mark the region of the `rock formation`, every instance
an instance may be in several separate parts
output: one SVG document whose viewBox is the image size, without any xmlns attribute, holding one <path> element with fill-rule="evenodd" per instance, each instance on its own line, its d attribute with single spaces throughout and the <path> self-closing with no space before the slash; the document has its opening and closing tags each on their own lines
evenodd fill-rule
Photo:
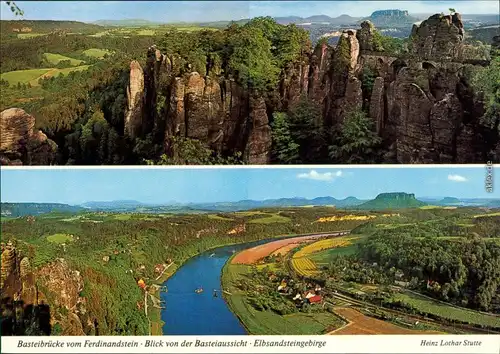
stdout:
<svg viewBox="0 0 500 354">
<path fill-rule="evenodd" d="M 18 268 L 16 250 L 11 243 L 9 243 L 5 246 L 2 245 L 1 261 L 0 288 L 4 289 L 4 285 L 9 281 L 12 282 L 12 278 L 16 278 L 18 275 Z"/>
<path fill-rule="evenodd" d="M 148 125 L 147 119 L 165 120 L 165 140 L 168 148 L 168 137 L 177 136 L 201 140 L 216 151 L 240 151 L 255 163 L 268 163 L 271 138 L 265 100 L 260 96 L 251 102 L 249 93 L 231 79 L 217 79 L 210 75 L 202 76 L 197 72 L 189 71 L 172 78 L 170 82 L 170 96 L 166 98 L 165 117 L 158 117 L 156 108 L 157 100 L 157 82 L 160 75 L 173 76 L 172 65 L 173 60 L 162 54 L 156 49 L 150 48 L 148 52 L 148 65 L 143 71 L 138 62 L 132 62 L 130 76 L 128 108 L 126 114 L 125 131 L 131 138 L 151 132 L 153 126 L 161 126 L 156 123 Z M 255 150 L 247 148 L 246 141 L 250 141 Z M 220 70 L 216 68 L 211 69 L 216 72 Z"/>
<path fill-rule="evenodd" d="M 28 258 L 22 255 L 20 251 L 10 242 L 5 246 L 2 242 L 1 267 L 1 281 L 0 288 L 3 300 L 18 301 L 18 306 L 49 306 L 50 324 L 60 323 L 65 330 L 64 335 L 85 335 L 80 317 L 85 311 L 85 299 L 79 296 L 84 287 L 83 279 L 79 272 L 71 269 L 64 259 L 58 259 L 38 269 L 33 269 Z M 63 313 L 59 312 L 61 308 L 65 309 Z"/>
<path fill-rule="evenodd" d="M 253 97 L 250 101 L 250 125 L 251 123 L 250 133 L 247 145 L 247 160 L 249 164 L 264 164 L 268 163 L 270 150 L 271 150 L 271 130 L 266 110 L 266 105 L 263 98 L 254 99 Z"/>
<path fill-rule="evenodd" d="M 134 60 L 130 65 L 130 78 L 129 85 L 127 88 L 127 99 L 128 105 L 125 117 L 125 134 L 133 138 L 139 136 L 141 132 L 141 126 L 143 122 L 143 118 L 144 114 L 143 110 L 144 104 L 144 73 L 140 63 Z"/>
<path fill-rule="evenodd" d="M 321 107 L 323 115 L 318 123 L 330 126 L 342 125 L 349 111 L 363 107 L 374 121 L 377 131 L 397 163 L 468 163 L 482 161 L 487 152 L 493 150 L 500 139 L 495 137 L 491 143 L 481 143 L 482 135 L 479 120 L 483 113 L 465 74 L 469 66 L 488 64 L 490 54 L 483 48 L 463 44 L 464 30 L 460 14 L 449 16 L 435 15 L 413 28 L 408 53 L 397 58 L 384 53 L 382 48 L 374 46 L 375 27 L 368 21 L 364 21 L 358 31 L 344 30 L 335 48 L 323 43 L 283 70 L 281 81 L 275 92 L 268 96 L 256 95 L 246 90 L 230 77 L 222 76 L 220 67 L 215 67 L 207 60 L 207 73 L 193 72 L 189 65 L 185 71 L 174 70 L 176 58 L 163 55 L 156 47 L 149 48 L 147 61 L 144 69 L 136 62 L 131 63 L 129 99 L 125 129 L 132 137 L 151 132 L 153 126 L 163 128 L 167 152 L 170 137 L 177 136 L 198 139 L 216 151 L 230 154 L 240 151 L 247 163 L 269 163 L 271 143 L 270 124 L 273 112 L 289 110 L 304 95 Z M 374 75 L 373 85 L 368 90 L 363 84 L 363 74 L 367 69 Z M 161 77 L 167 78 L 164 102 L 157 94 Z M 407 17 L 407 13 L 390 15 Z M 166 107 L 160 113 L 159 105 Z"/>
<path fill-rule="evenodd" d="M 19 108 L 11 108 L 0 112 L 0 164 L 5 165 L 20 165 L 24 164 L 33 165 L 48 165 L 53 163 L 57 149 L 57 145 L 42 132 L 38 130 L 34 130 L 35 124 L 35 118 Z"/>
<path fill-rule="evenodd" d="M 359 43 L 359 47 L 360 51 L 369 51 L 367 52 L 375 51 L 374 40 L 374 35 L 375 27 L 370 21 L 366 20 L 361 23 L 361 29 L 357 31 L 356 36 Z"/>
<path fill-rule="evenodd" d="M 466 61 L 489 60 L 489 54 L 486 48 L 475 48 L 469 45 L 463 44 L 464 34 L 464 28 L 460 14 L 456 13 L 452 15 L 443 15 L 437 14 L 430 17 L 419 25 L 414 25 L 411 36 L 412 40 L 412 52 L 420 58 L 424 60 L 452 61 L 452 60 L 465 62 Z"/>
</svg>

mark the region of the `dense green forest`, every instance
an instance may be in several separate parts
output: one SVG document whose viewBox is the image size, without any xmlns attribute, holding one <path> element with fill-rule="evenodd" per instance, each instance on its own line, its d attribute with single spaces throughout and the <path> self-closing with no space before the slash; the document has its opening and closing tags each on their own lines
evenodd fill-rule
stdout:
<svg viewBox="0 0 500 354">
<path fill-rule="evenodd" d="M 354 229 L 354 233 L 369 235 L 358 246 L 355 254 L 332 257 L 327 273 L 334 278 L 366 284 L 393 284 L 397 272 L 398 279 L 409 282 L 409 288 L 450 303 L 483 311 L 499 311 L 500 298 L 499 294 L 500 282 L 500 246 L 496 241 L 500 233 L 500 220 L 497 216 L 472 218 L 470 223 L 470 210 L 449 213 L 426 210 L 414 211 L 412 219 L 403 219 L 387 228 L 372 221 Z"/>
</svg>

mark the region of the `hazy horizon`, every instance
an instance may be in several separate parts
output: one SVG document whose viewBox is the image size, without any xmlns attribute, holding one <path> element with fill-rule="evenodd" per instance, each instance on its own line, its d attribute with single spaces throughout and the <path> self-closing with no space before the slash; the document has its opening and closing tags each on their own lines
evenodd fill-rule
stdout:
<svg viewBox="0 0 500 354">
<path fill-rule="evenodd" d="M 248 201 L 262 202 L 270 200 L 289 199 L 301 199 L 311 201 L 317 198 L 333 198 L 337 200 L 344 200 L 348 198 L 356 198 L 357 200 L 366 201 L 375 199 L 379 194 L 397 193 L 416 194 L 408 191 L 386 191 L 369 198 L 359 198 L 353 195 L 347 197 L 339 198 L 329 195 L 324 195 L 308 198 L 297 196 L 277 198 L 255 199 L 244 199 L 232 201 L 219 201 L 197 202 L 196 201 L 188 202 L 169 201 L 157 203 L 147 202 L 139 200 L 124 199 L 108 200 L 90 200 L 79 203 L 69 203 L 54 201 L 36 202 L 38 201 L 1 201 L 1 203 L 24 204 L 61 204 L 73 206 L 82 206 L 89 203 L 107 203 L 128 202 L 132 202 L 144 205 L 145 206 L 162 206 L 185 205 L 210 204 L 231 203 L 236 203 L 250 200 Z M 458 197 L 453 195 L 431 196 L 423 196 L 415 195 L 416 199 L 426 199 L 440 200 L 444 198 L 456 198 L 460 200 L 473 200 L 477 199 L 486 200 L 500 200 L 500 197 L 497 198 L 493 197 Z"/>
<path fill-rule="evenodd" d="M 411 14 L 429 14 L 447 12 L 449 8 L 455 8 L 459 13 L 472 15 L 489 14 L 498 14 L 500 10 L 499 1 L 470 0 L 468 1 L 212 1 L 63 1 L 17 1 L 16 3 L 24 12 L 24 17 L 16 17 L 8 8 L 6 4 L 2 2 L 1 20 L 58 20 L 77 21 L 90 23 L 102 20 L 130 20 L 137 19 L 163 23 L 229 21 L 264 16 L 280 17 L 293 16 L 307 17 L 315 15 L 326 15 L 332 17 L 336 17 L 347 14 L 353 17 L 367 17 L 374 11 L 392 9 L 407 10 Z"/>
<path fill-rule="evenodd" d="M 260 200 L 286 198 L 303 198 L 312 199 L 318 197 L 331 196 L 340 200 L 350 196 L 360 199 L 372 199 L 381 193 L 398 192 L 413 193 L 416 197 L 445 196 L 461 198 L 494 198 L 494 194 L 485 192 L 486 171 L 484 167 L 392 168 L 347 168 L 343 167 L 309 168 L 281 168 L 181 169 L 38 169 L 34 170 L 16 169 L 1 169 L 0 174 L 1 178 L 2 202 L 60 203 L 78 205 L 91 201 L 103 201 L 132 200 L 150 204 L 235 202 L 243 200 Z M 494 174 L 494 186 L 500 185 L 500 174 Z"/>
</svg>

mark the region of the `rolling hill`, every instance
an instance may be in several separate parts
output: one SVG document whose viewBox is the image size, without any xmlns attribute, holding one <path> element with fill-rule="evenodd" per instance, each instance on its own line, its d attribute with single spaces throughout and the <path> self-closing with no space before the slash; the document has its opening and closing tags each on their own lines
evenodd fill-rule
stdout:
<svg viewBox="0 0 500 354">
<path fill-rule="evenodd" d="M 41 20 L 2 20 L 0 23 L 0 30 L 3 35 L 21 33 L 49 33 L 57 31 L 78 32 L 84 33 L 85 32 L 93 32 L 102 30 L 103 28 L 96 24 L 91 24 L 82 22 L 74 21 Z"/>
<path fill-rule="evenodd" d="M 84 211 L 85 209 L 79 206 L 74 206 L 66 204 L 58 203 L 1 203 L 1 217 L 15 217 L 31 215 L 36 215 L 48 213 L 53 212 L 63 212 L 74 213 Z"/>
<path fill-rule="evenodd" d="M 93 24 L 101 26 L 125 27 L 140 27 L 153 26 L 157 26 L 162 24 L 161 22 L 157 22 L 141 19 L 122 19 L 118 20 L 108 19 L 104 19 L 102 20 L 98 20 L 93 22 Z"/>
<path fill-rule="evenodd" d="M 353 17 L 344 14 L 337 17 L 332 17 L 325 15 L 316 15 L 308 17 L 291 16 L 283 17 L 276 17 L 275 19 L 278 23 L 283 24 L 299 24 L 306 23 L 317 24 L 344 25 L 348 25 L 355 24 L 362 18 Z"/>
</svg>

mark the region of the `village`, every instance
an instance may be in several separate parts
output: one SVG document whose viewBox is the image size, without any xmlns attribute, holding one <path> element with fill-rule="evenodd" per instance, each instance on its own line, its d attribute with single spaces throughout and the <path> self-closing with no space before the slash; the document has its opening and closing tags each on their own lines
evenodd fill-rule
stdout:
<svg viewBox="0 0 500 354">
<path fill-rule="evenodd" d="M 316 284 L 307 283 L 307 290 L 301 293 L 301 292 L 294 291 L 293 285 L 295 280 L 291 279 L 283 278 L 277 288 L 278 293 L 286 295 L 291 296 L 295 294 L 292 298 L 298 308 L 302 308 L 306 304 L 318 304 L 322 303 L 323 299 L 322 294 L 322 289 L 320 285 Z M 272 281 L 276 279 L 276 276 L 270 276 L 268 279 Z"/>
</svg>

